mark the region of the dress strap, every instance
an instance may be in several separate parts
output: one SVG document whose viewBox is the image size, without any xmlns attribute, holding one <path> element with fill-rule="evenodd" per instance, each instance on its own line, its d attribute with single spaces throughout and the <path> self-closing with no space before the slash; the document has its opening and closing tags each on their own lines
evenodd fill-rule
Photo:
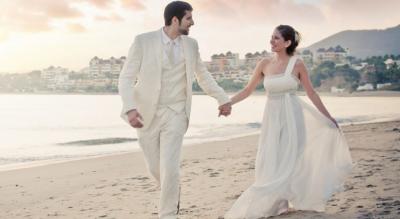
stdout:
<svg viewBox="0 0 400 219">
<path fill-rule="evenodd" d="M 290 58 L 288 64 L 285 71 L 285 75 L 291 74 L 293 70 L 295 64 L 298 57 L 294 55 L 291 57 Z"/>
</svg>

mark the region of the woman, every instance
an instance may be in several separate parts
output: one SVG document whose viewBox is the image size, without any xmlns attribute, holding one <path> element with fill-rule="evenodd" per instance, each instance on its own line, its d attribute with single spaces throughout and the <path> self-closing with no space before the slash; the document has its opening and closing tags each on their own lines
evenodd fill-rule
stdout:
<svg viewBox="0 0 400 219">
<path fill-rule="evenodd" d="M 289 203 L 297 210 L 305 210 L 324 211 L 325 204 L 334 192 L 340 189 L 345 177 L 351 170 L 352 162 L 348 147 L 344 137 L 337 123 L 324 106 L 319 97 L 313 88 L 303 61 L 294 55 L 295 50 L 299 42 L 299 34 L 290 25 L 280 25 L 275 29 L 270 41 L 271 49 L 275 54 L 272 58 L 265 58 L 258 63 L 248 84 L 243 90 L 231 98 L 232 104 L 236 104 L 249 96 L 262 79 L 268 96 L 263 119 L 255 167 L 255 182 L 243 193 L 226 214 L 224 218 L 240 218 L 253 219 L 278 215 L 289 210 Z M 300 83 L 317 110 L 298 98 L 295 93 Z"/>
</svg>

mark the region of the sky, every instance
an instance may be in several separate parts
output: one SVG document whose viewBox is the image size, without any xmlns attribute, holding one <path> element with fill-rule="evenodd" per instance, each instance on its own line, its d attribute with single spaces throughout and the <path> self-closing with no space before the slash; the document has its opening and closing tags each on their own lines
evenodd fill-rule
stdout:
<svg viewBox="0 0 400 219">
<path fill-rule="evenodd" d="M 22 73 L 46 68 L 52 65 L 65 67 L 77 71 L 89 65 L 90 59 L 95 56 L 103 58 L 126 56 L 135 35 L 142 33 L 159 29 L 163 26 L 163 8 L 171 1 L 165 0 L 0 0 L 0 73 Z M 190 30 L 190 36 L 196 39 L 199 43 L 201 56 L 204 61 L 209 61 L 212 54 L 230 52 L 239 53 L 241 58 L 248 52 L 253 52 L 265 50 L 270 51 L 269 42 L 270 37 L 275 27 L 280 24 L 287 24 L 292 26 L 301 33 L 302 37 L 299 47 L 306 47 L 324 38 L 343 30 L 380 29 L 396 26 L 400 24 L 400 0 L 387 0 L 383 1 L 375 0 L 187 0 L 194 7 L 193 16 L 195 24 Z"/>
</svg>

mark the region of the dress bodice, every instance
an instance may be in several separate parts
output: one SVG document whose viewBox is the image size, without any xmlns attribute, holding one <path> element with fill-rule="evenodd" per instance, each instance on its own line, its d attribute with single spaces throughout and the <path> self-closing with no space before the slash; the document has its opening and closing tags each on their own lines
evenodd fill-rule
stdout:
<svg viewBox="0 0 400 219">
<path fill-rule="evenodd" d="M 296 62 L 297 58 L 296 56 L 292 56 L 289 60 L 288 64 L 284 73 L 279 74 L 265 75 L 263 84 L 266 91 L 268 95 L 272 95 L 288 93 L 295 93 L 298 88 L 299 83 L 299 79 L 295 76 L 292 73 L 294 66 Z"/>
</svg>

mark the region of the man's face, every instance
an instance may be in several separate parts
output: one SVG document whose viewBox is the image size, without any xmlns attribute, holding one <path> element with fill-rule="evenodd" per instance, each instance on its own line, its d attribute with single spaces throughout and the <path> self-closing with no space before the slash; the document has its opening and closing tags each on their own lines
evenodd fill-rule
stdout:
<svg viewBox="0 0 400 219">
<path fill-rule="evenodd" d="M 186 12 L 184 17 L 182 19 L 180 23 L 178 28 L 178 32 L 183 35 L 187 35 L 189 34 L 189 30 L 192 25 L 194 25 L 194 21 L 193 20 L 191 11 L 184 11 Z"/>
</svg>

